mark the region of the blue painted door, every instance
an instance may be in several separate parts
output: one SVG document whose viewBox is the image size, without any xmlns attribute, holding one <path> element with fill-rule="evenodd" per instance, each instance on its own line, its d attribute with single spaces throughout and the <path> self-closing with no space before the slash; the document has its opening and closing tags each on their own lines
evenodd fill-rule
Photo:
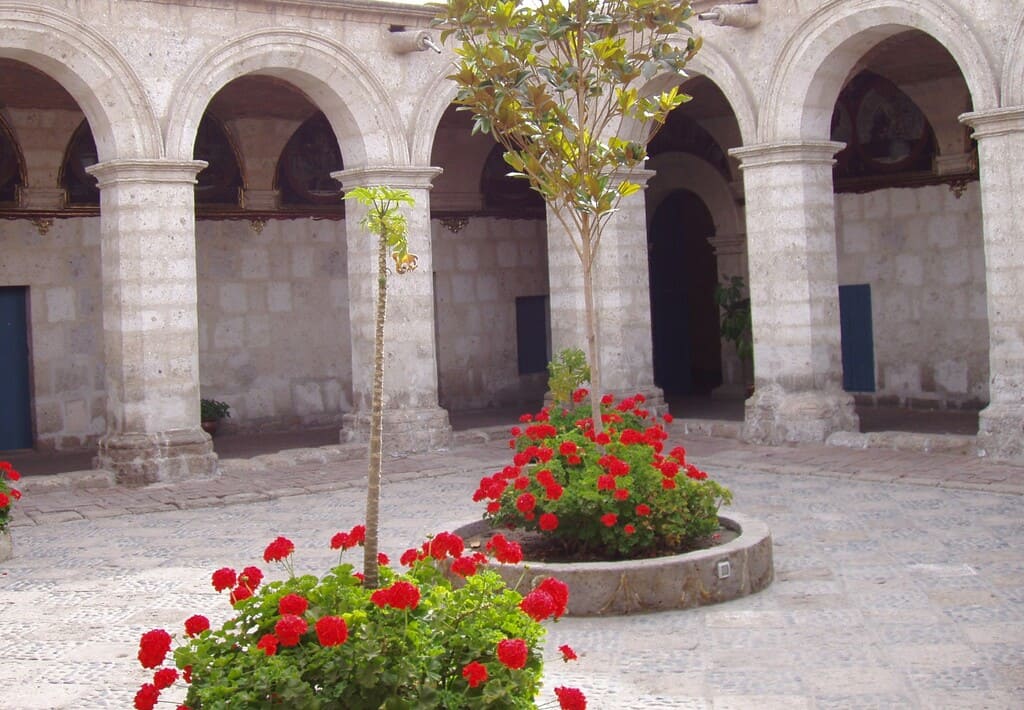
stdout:
<svg viewBox="0 0 1024 710">
<path fill-rule="evenodd" d="M 856 392 L 874 392 L 876 388 L 875 381 L 873 347 L 873 333 L 870 284 L 839 286 L 839 297 L 843 375 L 843 386 L 845 390 Z"/>
<path fill-rule="evenodd" d="M 32 447 L 32 432 L 30 415 L 29 360 L 27 329 L 27 287 L 0 287 L 0 451 Z"/>
</svg>

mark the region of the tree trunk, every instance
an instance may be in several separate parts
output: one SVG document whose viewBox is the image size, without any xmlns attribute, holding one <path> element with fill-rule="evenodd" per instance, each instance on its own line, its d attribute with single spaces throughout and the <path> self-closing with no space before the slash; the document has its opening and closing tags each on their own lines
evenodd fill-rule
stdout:
<svg viewBox="0 0 1024 710">
<path fill-rule="evenodd" d="M 587 357 L 589 362 L 591 391 L 590 395 L 594 432 L 598 434 L 603 431 L 600 400 L 603 395 L 600 356 L 600 345 L 596 319 L 596 310 L 594 301 L 593 282 L 594 256 L 592 247 L 593 239 L 592 231 L 593 227 L 588 215 L 584 215 L 581 224 L 581 253 L 583 265 L 583 284 L 585 308 L 585 325 L 587 345 Z"/>
<path fill-rule="evenodd" d="M 383 401 L 384 334 L 387 292 L 387 247 L 386 234 L 382 232 L 379 238 L 378 255 L 378 291 L 376 300 L 373 375 L 371 401 L 369 462 L 366 510 L 366 537 L 364 545 L 364 583 L 367 588 L 374 589 L 378 587 L 378 560 L 379 508 L 381 492 Z"/>
</svg>

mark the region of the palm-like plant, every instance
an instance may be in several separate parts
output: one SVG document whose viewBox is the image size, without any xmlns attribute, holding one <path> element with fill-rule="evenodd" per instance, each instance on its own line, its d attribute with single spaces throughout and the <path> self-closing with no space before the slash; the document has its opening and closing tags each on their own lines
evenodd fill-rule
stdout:
<svg viewBox="0 0 1024 710">
<path fill-rule="evenodd" d="M 377 239 L 377 293 L 375 307 L 375 323 L 373 371 L 371 403 L 368 480 L 366 510 L 366 538 L 364 548 L 364 566 L 365 584 L 370 588 L 378 587 L 379 510 L 381 483 L 383 428 L 383 390 L 384 328 L 386 313 L 388 266 L 387 259 L 389 251 L 394 260 L 396 272 L 400 275 L 416 269 L 417 257 L 408 251 L 408 230 L 406 218 L 399 210 L 400 205 L 414 205 L 414 200 L 407 191 L 386 186 L 361 186 L 346 191 L 345 199 L 353 199 L 369 209 L 359 224 Z"/>
</svg>

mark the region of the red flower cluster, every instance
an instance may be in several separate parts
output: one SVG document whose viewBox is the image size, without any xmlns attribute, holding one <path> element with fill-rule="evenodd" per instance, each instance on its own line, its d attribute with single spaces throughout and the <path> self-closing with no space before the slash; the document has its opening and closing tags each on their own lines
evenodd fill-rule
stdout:
<svg viewBox="0 0 1024 710">
<path fill-rule="evenodd" d="M 487 667 L 477 661 L 473 661 L 463 667 L 462 674 L 466 680 L 470 688 L 474 688 L 487 681 L 488 677 Z"/>
<path fill-rule="evenodd" d="M 567 687 L 555 687 L 555 693 L 560 705 L 561 710 L 586 710 L 586 700 L 584 695 L 579 689 Z"/>
<path fill-rule="evenodd" d="M 293 553 L 295 548 L 294 543 L 286 538 L 279 536 L 268 545 L 264 552 L 264 560 L 267 562 L 282 561 Z"/>
<path fill-rule="evenodd" d="M 524 668 L 528 658 L 528 649 L 524 640 L 517 638 L 513 639 L 505 639 L 499 642 L 497 646 L 497 656 L 499 661 L 509 669 L 516 670 Z"/>
<path fill-rule="evenodd" d="M 298 645 L 302 636 L 308 629 L 308 623 L 301 617 L 291 614 L 284 614 L 276 623 L 274 628 L 275 636 L 282 646 L 291 647 Z"/>
<path fill-rule="evenodd" d="M 331 549 L 340 549 L 345 550 L 365 543 L 366 530 L 365 525 L 356 525 L 348 532 L 338 532 L 332 537 L 330 545 Z"/>
<path fill-rule="evenodd" d="M 210 623 L 207 617 L 200 615 L 194 615 L 185 620 L 184 624 L 186 635 L 190 637 L 196 636 L 209 629 L 210 627 Z"/>
<path fill-rule="evenodd" d="M 308 608 L 309 603 L 305 598 L 296 594 L 292 593 L 286 595 L 279 600 L 278 608 L 281 615 L 294 615 L 301 616 Z"/>
<path fill-rule="evenodd" d="M 526 428 L 525 435 L 532 440 L 539 442 L 549 438 L 554 438 L 557 434 L 557 430 L 553 425 L 546 423 L 535 424 Z"/>
<path fill-rule="evenodd" d="M 264 634 L 255 646 L 264 651 L 265 655 L 272 656 L 276 654 L 278 645 L 278 639 L 272 634 Z"/>
<path fill-rule="evenodd" d="M 389 587 L 374 591 L 371 596 L 371 602 L 381 608 L 389 606 L 401 610 L 409 610 L 414 609 L 418 606 L 420 599 L 420 591 L 415 585 L 404 581 L 397 581 Z"/>
<path fill-rule="evenodd" d="M 455 534 L 445 531 L 438 534 L 424 544 L 424 551 L 431 557 L 437 560 L 442 560 L 449 556 L 456 558 L 460 557 L 465 548 L 464 543 L 461 537 Z"/>
<path fill-rule="evenodd" d="M 8 461 L 0 461 L 0 513 L 6 516 L 13 500 L 19 500 L 23 494 L 17 489 L 11 488 L 7 486 L 7 482 L 16 482 L 21 479 L 21 475 L 13 467 Z"/>
<path fill-rule="evenodd" d="M 348 629 L 346 621 L 343 618 L 331 616 L 325 616 L 318 620 L 315 625 L 315 629 L 318 640 L 322 646 L 328 647 L 335 646 L 345 643 L 348 637 Z"/>
<path fill-rule="evenodd" d="M 584 388 L 580 388 L 573 392 L 572 395 L 573 402 L 577 404 L 581 403 L 589 394 L 588 390 Z"/>
<path fill-rule="evenodd" d="M 525 596 L 521 601 L 519 607 L 526 614 L 538 622 L 544 621 L 555 613 L 555 603 L 551 596 L 545 592 L 535 589 Z"/>
<path fill-rule="evenodd" d="M 140 646 L 137 657 L 144 668 L 155 668 L 163 663 L 171 646 L 171 637 L 164 629 L 154 629 L 143 634 L 140 640 Z"/>
<path fill-rule="evenodd" d="M 559 647 L 559 650 L 562 654 L 563 661 L 566 662 L 573 660 L 577 660 L 578 657 L 574 650 L 568 645 L 563 645 Z"/>
<path fill-rule="evenodd" d="M 518 543 L 508 540 L 500 533 L 494 535 L 486 545 L 486 549 L 493 554 L 499 562 L 509 564 L 516 564 L 522 561 L 523 557 L 522 549 Z"/>
</svg>

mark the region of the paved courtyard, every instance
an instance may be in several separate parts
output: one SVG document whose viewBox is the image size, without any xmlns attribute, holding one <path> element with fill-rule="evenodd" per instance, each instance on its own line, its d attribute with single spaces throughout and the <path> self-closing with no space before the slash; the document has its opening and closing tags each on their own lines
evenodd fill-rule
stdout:
<svg viewBox="0 0 1024 710">
<path fill-rule="evenodd" d="M 677 428 L 673 442 L 686 445 L 693 460 L 735 490 L 735 510 L 763 519 L 773 531 L 777 580 L 763 593 L 721 605 L 686 611 L 596 619 L 565 619 L 549 626 L 544 701 L 553 702 L 552 687 L 568 683 L 583 688 L 591 708 L 1024 708 L 1024 469 L 992 464 L 966 456 L 812 447 L 766 449 L 721 439 L 681 437 Z M 260 563 L 264 544 L 281 533 L 297 542 L 296 568 L 319 574 L 337 557 L 326 546 L 331 534 L 363 520 L 365 461 L 340 447 L 323 447 L 224 462 L 225 474 L 215 481 L 134 489 L 103 488 L 83 477 L 75 488 L 32 479 L 15 520 L 15 557 L 0 566 L 0 706 L 8 709 L 129 707 L 137 686 L 147 678 L 135 659 L 139 634 L 158 625 L 173 630 L 191 613 L 227 614 L 227 602 L 208 585 L 212 569 Z M 480 514 L 469 498 L 479 476 L 503 465 L 509 454 L 502 437 L 465 433 L 451 451 L 387 461 L 382 549 L 396 554 L 445 524 Z M 562 664 L 555 649 L 566 642 L 578 650 L 580 661 Z"/>
</svg>

